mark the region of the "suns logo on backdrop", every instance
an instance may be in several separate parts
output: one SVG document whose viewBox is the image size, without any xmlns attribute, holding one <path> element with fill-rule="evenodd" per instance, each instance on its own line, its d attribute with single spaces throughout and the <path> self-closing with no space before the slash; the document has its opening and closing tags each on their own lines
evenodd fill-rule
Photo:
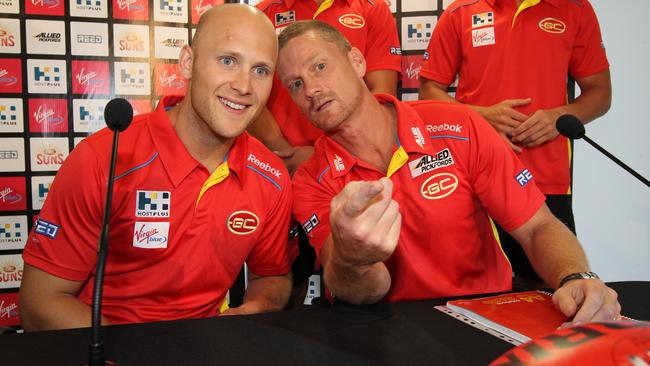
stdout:
<svg viewBox="0 0 650 366">
<path fill-rule="evenodd" d="M 68 124 L 67 99 L 50 99 L 30 98 L 28 102 L 29 106 L 29 128 L 30 132 L 39 132 L 43 133 L 58 132 L 68 132 Z"/>
<path fill-rule="evenodd" d="M 71 55 L 87 56 L 109 56 L 108 39 L 108 24 L 104 23 L 88 22 L 74 22 L 70 22 L 70 33 Z"/>
<path fill-rule="evenodd" d="M 143 21 L 147 21 L 149 18 L 149 0 L 113 0 L 113 17 L 117 19 L 138 20 Z"/>
<path fill-rule="evenodd" d="M 156 58 L 171 59 L 178 59 L 180 50 L 184 45 L 188 43 L 188 31 L 186 28 L 162 27 L 156 26 L 154 29 L 155 55 Z"/>
<path fill-rule="evenodd" d="M 54 176 L 35 176 L 31 178 L 32 188 L 32 210 L 41 210 L 49 192 Z"/>
<path fill-rule="evenodd" d="M 65 60 L 27 59 L 28 77 L 28 91 L 31 93 L 56 94 L 67 94 L 67 69 Z"/>
<path fill-rule="evenodd" d="M 0 98 L 0 132 L 24 132 L 23 119 L 23 103 L 21 98 Z"/>
<path fill-rule="evenodd" d="M 119 95 L 150 95 L 150 63 L 122 62 L 114 62 L 114 73 L 115 93 Z"/>
<path fill-rule="evenodd" d="M 21 59 L 2 59 L 2 64 L 0 64 L 0 93 L 22 93 L 22 74 Z"/>
<path fill-rule="evenodd" d="M 17 19 L 0 18 L 0 53 L 11 53 L 15 54 L 21 52 L 20 31 L 20 21 Z"/>
<path fill-rule="evenodd" d="M 103 18 L 107 18 L 107 9 L 108 7 L 107 0 L 70 0 L 70 15 L 73 16 L 82 17 Z"/>
<path fill-rule="evenodd" d="M 72 69 L 72 89 L 74 94 L 102 94 L 106 95 L 110 94 L 110 84 L 109 63 L 105 61 L 91 61 L 73 60 L 71 65 Z"/>
<path fill-rule="evenodd" d="M 27 53 L 34 54 L 61 55 L 65 55 L 66 51 L 66 45 L 65 22 L 61 21 L 40 20 L 26 19 L 26 45 Z"/>
<path fill-rule="evenodd" d="M 25 0 L 24 2 L 26 14 L 47 15 L 56 16 L 63 16 L 65 8 L 63 0 Z"/>
<path fill-rule="evenodd" d="M 25 245 L 28 234 L 27 229 L 27 216 L 0 216 L 0 250 L 4 250 L 23 249 Z"/>
<path fill-rule="evenodd" d="M 103 113 L 105 105 L 108 103 L 108 99 L 73 99 L 73 128 L 74 132 L 87 133 L 93 133 L 106 126 L 105 125 Z"/>
<path fill-rule="evenodd" d="M 114 53 L 117 57 L 132 57 L 149 58 L 149 26 L 145 25 L 119 24 L 113 24 Z"/>
<path fill-rule="evenodd" d="M 24 263 L 20 254 L 14 254 L 12 255 L 4 255 L 0 256 L 0 288 L 15 288 L 19 287 L 22 279 L 23 271 L 23 267 Z"/>
<path fill-rule="evenodd" d="M 182 23 L 187 23 L 188 9 L 187 0 L 154 0 L 154 13 L 153 11 L 154 20 L 159 21 L 165 22 Z"/>
<path fill-rule="evenodd" d="M 437 22 L 437 18 L 434 16 L 421 16 L 417 17 L 403 17 L 401 29 L 402 31 L 402 50 L 424 50 L 428 45 L 431 36 Z"/>
<path fill-rule="evenodd" d="M 23 138 L 0 138 L 0 172 L 25 172 L 25 163 L 24 140 Z"/>
<path fill-rule="evenodd" d="M 47 138 L 30 138 L 31 168 L 34 171 L 57 171 L 69 154 L 68 138 L 57 138 L 49 137 Z"/>
</svg>

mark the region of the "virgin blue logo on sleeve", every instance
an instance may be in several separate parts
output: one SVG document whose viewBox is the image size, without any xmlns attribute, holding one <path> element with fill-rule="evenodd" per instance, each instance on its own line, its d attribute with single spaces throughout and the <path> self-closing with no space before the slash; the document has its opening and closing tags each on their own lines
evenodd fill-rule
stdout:
<svg viewBox="0 0 650 366">
<path fill-rule="evenodd" d="M 42 235 L 46 236 L 54 240 L 60 228 L 59 226 L 48 222 L 43 220 L 39 218 L 35 226 L 35 232 Z"/>
<path fill-rule="evenodd" d="M 524 186 L 530 182 L 533 178 L 532 174 L 527 170 L 529 169 L 525 169 L 518 173 L 515 178 L 519 185 L 523 187 Z"/>
</svg>

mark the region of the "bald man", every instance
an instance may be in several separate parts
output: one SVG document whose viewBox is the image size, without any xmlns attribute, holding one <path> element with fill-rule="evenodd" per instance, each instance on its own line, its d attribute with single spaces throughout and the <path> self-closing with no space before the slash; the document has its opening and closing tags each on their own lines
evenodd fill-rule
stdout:
<svg viewBox="0 0 650 366">
<path fill-rule="evenodd" d="M 243 131 L 265 104 L 271 89 L 277 54 L 277 43 L 273 26 L 260 11 L 245 5 L 230 4 L 215 7 L 202 16 L 191 47 L 186 45 L 180 52 L 179 67 L 189 86 L 185 97 L 164 97 L 154 112 L 136 117 L 128 130 L 121 134 L 110 221 L 109 248 L 104 287 L 102 324 L 110 324 L 207 317 L 223 314 L 242 314 L 278 310 L 286 305 L 291 288 L 290 267 L 292 256 L 287 243 L 291 196 L 290 180 L 281 160 Z M 112 133 L 105 129 L 82 141 L 71 154 L 59 171 L 23 254 L 25 266 L 20 296 L 23 327 L 28 331 L 89 326 L 97 247 L 101 226 Z M 225 296 L 245 261 L 249 265 L 250 277 L 243 305 L 228 310 Z"/>
</svg>

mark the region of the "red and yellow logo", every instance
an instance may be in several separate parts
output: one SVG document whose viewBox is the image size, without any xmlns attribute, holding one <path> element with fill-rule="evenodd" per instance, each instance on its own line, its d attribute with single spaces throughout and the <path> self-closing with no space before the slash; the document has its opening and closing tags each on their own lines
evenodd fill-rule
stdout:
<svg viewBox="0 0 650 366">
<path fill-rule="evenodd" d="M 424 181 L 421 187 L 421 193 L 424 198 L 434 200 L 446 197 L 455 191 L 458 185 L 458 180 L 455 175 L 448 173 L 440 173 L 430 177 Z"/>
<path fill-rule="evenodd" d="M 566 28 L 565 23 L 557 19 L 553 18 L 544 18 L 537 24 L 543 31 L 554 34 L 560 34 L 565 32 Z"/>
<path fill-rule="evenodd" d="M 251 212 L 247 211 L 237 211 L 232 213 L 229 217 L 227 221 L 227 226 L 230 232 L 237 235 L 244 235 L 252 233 L 258 228 L 259 224 L 259 219 L 256 215 Z"/>
<path fill-rule="evenodd" d="M 342 25 L 352 29 L 356 29 L 364 27 L 365 23 L 365 22 L 364 18 L 359 15 L 353 14 L 343 14 L 339 19 L 339 21 Z"/>
</svg>

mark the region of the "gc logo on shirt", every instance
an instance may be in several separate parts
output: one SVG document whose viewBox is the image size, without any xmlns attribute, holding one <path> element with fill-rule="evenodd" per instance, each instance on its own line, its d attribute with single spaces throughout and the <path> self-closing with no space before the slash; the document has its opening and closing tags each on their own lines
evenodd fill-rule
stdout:
<svg viewBox="0 0 650 366">
<path fill-rule="evenodd" d="M 259 219 L 254 213 L 247 211 L 236 211 L 231 214 L 228 218 L 227 223 L 228 230 L 234 234 L 239 235 L 245 235 L 253 233 L 258 228 L 259 224 Z"/>
</svg>

